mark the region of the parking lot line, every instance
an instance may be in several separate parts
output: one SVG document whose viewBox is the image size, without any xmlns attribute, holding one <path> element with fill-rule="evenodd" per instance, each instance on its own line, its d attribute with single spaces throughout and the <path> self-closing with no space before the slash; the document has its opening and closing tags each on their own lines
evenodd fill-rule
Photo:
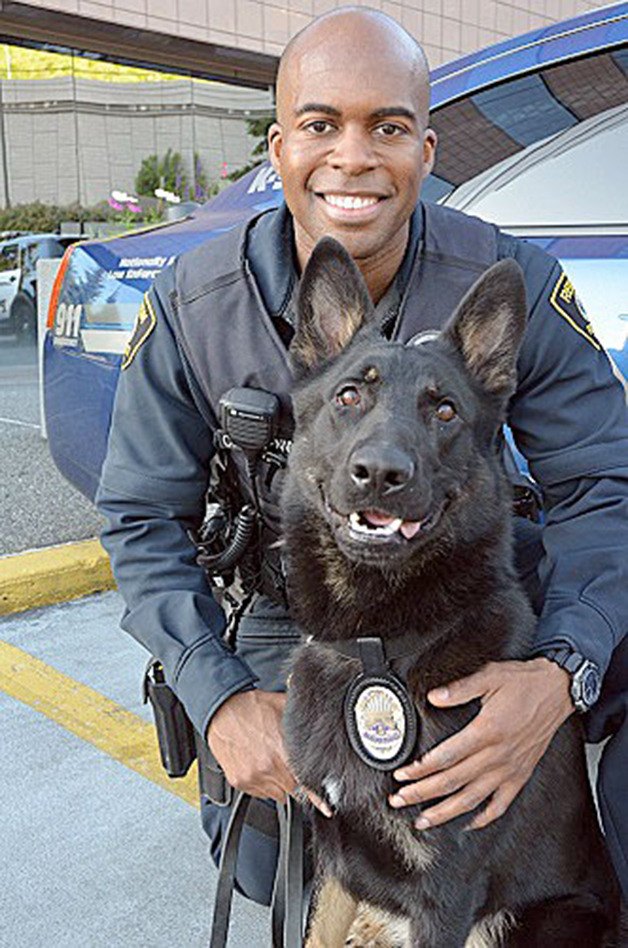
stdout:
<svg viewBox="0 0 628 948">
<path fill-rule="evenodd" d="M 94 690 L 82 684 L 15 646 L 2 642 L 0 646 L 0 689 L 10 696 L 30 706 L 83 740 L 87 741 L 112 758 L 192 805 L 198 806 L 198 793 L 195 764 L 185 778 L 170 779 L 161 766 L 155 730 L 152 725 Z"/>
<path fill-rule="evenodd" d="M 41 426 L 40 425 L 15 419 L 0 417 L 0 423 L 2 423 L 24 427 L 32 429 L 40 430 Z"/>
</svg>

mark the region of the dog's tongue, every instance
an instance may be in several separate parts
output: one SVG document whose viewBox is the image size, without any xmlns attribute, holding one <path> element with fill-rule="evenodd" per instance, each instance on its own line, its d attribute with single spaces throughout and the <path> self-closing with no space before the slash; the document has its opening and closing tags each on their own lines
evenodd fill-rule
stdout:
<svg viewBox="0 0 628 948">
<path fill-rule="evenodd" d="M 413 538 L 417 534 L 421 528 L 421 521 L 404 521 L 400 527 L 400 531 L 405 538 L 409 540 Z"/>
<path fill-rule="evenodd" d="M 372 526 L 386 527 L 392 523 L 396 518 L 375 510 L 370 510 L 362 513 L 363 518 Z M 408 540 L 414 537 L 420 529 L 421 525 L 421 521 L 403 521 L 399 528 L 399 532 Z"/>
</svg>

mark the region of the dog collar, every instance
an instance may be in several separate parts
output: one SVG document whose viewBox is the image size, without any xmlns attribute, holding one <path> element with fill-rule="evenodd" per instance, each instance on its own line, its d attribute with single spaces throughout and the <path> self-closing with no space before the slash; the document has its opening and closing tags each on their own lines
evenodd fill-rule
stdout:
<svg viewBox="0 0 628 948">
<path fill-rule="evenodd" d="M 391 638 L 383 639 L 379 637 L 357 638 L 342 640 L 322 640 L 316 639 L 312 636 L 308 636 L 306 644 L 316 644 L 328 647 L 347 657 L 362 660 L 364 665 L 362 643 L 369 642 L 379 642 L 383 652 L 383 661 L 385 665 L 395 660 L 414 653 L 417 645 L 418 637 L 417 632 L 410 632 Z"/>
<path fill-rule="evenodd" d="M 348 641 L 318 642 L 348 657 L 360 659 L 363 669 L 350 682 L 344 697 L 344 717 L 347 734 L 354 752 L 368 765 L 376 770 L 391 771 L 407 762 L 416 747 L 419 726 L 416 708 L 403 681 L 390 670 L 389 662 L 410 652 L 410 641 L 416 646 L 416 633 L 400 636 L 396 639 L 385 641 L 378 637 L 361 637 Z"/>
</svg>

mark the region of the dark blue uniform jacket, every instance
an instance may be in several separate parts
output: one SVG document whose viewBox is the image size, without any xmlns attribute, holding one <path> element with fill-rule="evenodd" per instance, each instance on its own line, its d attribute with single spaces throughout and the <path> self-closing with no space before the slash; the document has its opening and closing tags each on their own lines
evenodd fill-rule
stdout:
<svg viewBox="0 0 628 948">
<path fill-rule="evenodd" d="M 147 297 L 146 327 L 119 382 L 110 441 L 97 502 L 109 522 L 102 536 L 127 608 L 121 625 L 163 662 L 167 679 L 183 701 L 196 728 L 204 734 L 212 715 L 231 694 L 254 685 L 257 678 L 246 662 L 223 643 L 224 616 L 213 598 L 187 532 L 201 522 L 213 445 L 212 412 L 173 333 L 172 304 L 177 278 L 177 263 L 160 275 Z M 625 633 L 628 610 L 628 430 L 625 395 L 602 348 L 555 302 L 563 274 L 559 264 L 538 248 L 520 241 L 513 252 L 526 277 L 530 320 L 518 363 L 519 385 L 509 409 L 509 422 L 534 477 L 544 492 L 547 514 L 541 575 L 545 594 L 536 645 L 567 644 L 606 670 L 613 652 Z M 254 226 L 247 250 L 248 265 L 269 313 L 278 316 L 287 305 L 295 279 L 289 215 L 283 209 L 266 215 Z M 225 313 L 224 332 L 229 333 L 229 318 Z M 208 276 L 199 272 L 199 286 Z"/>
</svg>

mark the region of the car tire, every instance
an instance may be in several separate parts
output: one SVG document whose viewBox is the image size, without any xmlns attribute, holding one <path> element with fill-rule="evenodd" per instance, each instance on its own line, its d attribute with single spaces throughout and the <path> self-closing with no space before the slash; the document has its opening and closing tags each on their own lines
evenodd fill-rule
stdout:
<svg viewBox="0 0 628 948">
<path fill-rule="evenodd" d="M 11 308 L 11 320 L 13 331 L 19 343 L 26 344 L 32 343 L 36 340 L 37 332 L 37 315 L 34 303 L 30 297 L 23 293 L 18 293 L 14 299 Z"/>
</svg>

